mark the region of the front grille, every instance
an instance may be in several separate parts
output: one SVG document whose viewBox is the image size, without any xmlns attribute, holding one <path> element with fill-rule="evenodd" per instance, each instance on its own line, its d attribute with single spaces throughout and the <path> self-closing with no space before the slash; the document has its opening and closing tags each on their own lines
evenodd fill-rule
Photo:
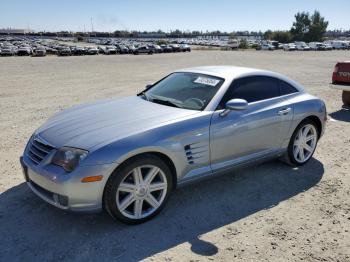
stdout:
<svg viewBox="0 0 350 262">
<path fill-rule="evenodd" d="M 41 140 L 41 139 L 36 137 L 36 138 L 31 139 L 29 146 L 28 155 L 32 162 L 34 162 L 36 165 L 40 163 L 54 148 Z"/>
</svg>

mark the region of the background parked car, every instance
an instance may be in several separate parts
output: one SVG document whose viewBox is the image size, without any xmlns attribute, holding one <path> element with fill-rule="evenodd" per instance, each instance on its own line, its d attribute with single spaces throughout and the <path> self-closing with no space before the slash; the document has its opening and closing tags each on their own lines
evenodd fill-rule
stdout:
<svg viewBox="0 0 350 262">
<path fill-rule="evenodd" d="M 86 54 L 89 55 L 98 55 L 99 51 L 100 50 L 96 47 L 87 47 L 86 50 Z"/>
<path fill-rule="evenodd" d="M 117 54 L 117 50 L 115 46 L 113 46 L 109 45 L 111 46 L 106 46 L 106 50 L 108 50 L 108 53 L 111 54 Z"/>
<path fill-rule="evenodd" d="M 329 43 L 332 45 L 333 49 L 343 50 L 348 49 L 349 45 L 350 44 L 346 41 L 330 41 Z"/>
<path fill-rule="evenodd" d="M 18 48 L 17 55 L 20 56 L 30 56 L 32 53 L 32 49 L 28 46 L 22 46 Z"/>
<path fill-rule="evenodd" d="M 84 47 L 76 46 L 77 47 L 72 47 L 71 50 L 72 55 L 78 56 L 83 55 L 85 55 L 86 51 Z"/>
<path fill-rule="evenodd" d="M 325 49 L 325 47 L 322 43 L 318 42 L 311 42 L 310 41 L 309 46 L 311 49 L 311 50 L 318 51 L 324 51 Z"/>
<path fill-rule="evenodd" d="M 169 45 L 161 45 L 162 51 L 164 53 L 169 53 L 173 52 L 173 48 Z"/>
<path fill-rule="evenodd" d="M 189 45 L 187 44 L 181 44 L 180 46 L 180 50 L 183 52 L 191 52 L 191 49 Z"/>
<path fill-rule="evenodd" d="M 98 47 L 99 53 L 100 54 L 102 54 L 109 55 L 109 51 L 106 47 L 102 46 L 100 46 Z"/>
<path fill-rule="evenodd" d="M 37 57 L 42 56 L 46 56 L 46 49 L 43 47 L 36 47 L 38 48 L 34 48 L 32 52 L 32 56 L 36 56 Z"/>
<path fill-rule="evenodd" d="M 149 48 L 155 53 L 162 53 L 162 48 L 158 45 L 153 44 L 149 44 L 148 46 L 147 44 L 148 48 Z"/>
<path fill-rule="evenodd" d="M 57 52 L 57 55 L 60 56 L 71 56 L 72 52 L 71 54 L 71 49 L 68 47 L 60 47 Z"/>
<path fill-rule="evenodd" d="M 328 51 L 333 50 L 333 49 L 332 45 L 331 45 L 327 43 L 323 43 L 324 49 L 324 50 Z"/>
<path fill-rule="evenodd" d="M 271 51 L 275 50 L 275 47 L 273 45 L 269 44 L 262 44 L 260 49 L 258 50 L 267 50 Z"/>
<path fill-rule="evenodd" d="M 118 54 L 126 54 L 130 53 L 130 51 L 128 47 L 124 45 L 117 45 L 117 48 L 116 46 Z"/>
<path fill-rule="evenodd" d="M 296 48 L 298 49 L 296 50 L 303 51 L 309 51 L 311 50 L 309 46 L 304 42 L 300 41 L 296 41 L 295 44 Z"/>
<path fill-rule="evenodd" d="M 15 48 L 10 46 L 6 46 L 2 48 L 1 49 L 1 56 L 14 56 L 16 53 Z"/>
<path fill-rule="evenodd" d="M 176 44 L 171 44 L 173 45 L 169 45 L 172 47 L 174 53 L 175 52 L 180 52 L 181 50 L 180 45 Z"/>
<path fill-rule="evenodd" d="M 142 46 L 140 47 L 139 47 L 134 50 L 133 49 L 133 53 L 134 55 L 143 54 L 147 54 L 152 55 L 154 53 L 153 50 L 152 50 L 146 46 Z"/>
<path fill-rule="evenodd" d="M 332 77 L 333 88 L 343 90 L 342 97 L 342 98 L 344 105 L 350 106 L 350 61 L 346 61 L 344 62 L 339 62 L 335 65 Z"/>
<path fill-rule="evenodd" d="M 286 51 L 296 51 L 297 49 L 296 45 L 293 43 L 288 43 L 290 44 L 285 44 L 283 48 L 285 52 Z"/>
<path fill-rule="evenodd" d="M 50 47 L 46 46 L 45 48 L 46 50 L 46 54 L 57 54 L 58 53 L 57 49 Z"/>
</svg>

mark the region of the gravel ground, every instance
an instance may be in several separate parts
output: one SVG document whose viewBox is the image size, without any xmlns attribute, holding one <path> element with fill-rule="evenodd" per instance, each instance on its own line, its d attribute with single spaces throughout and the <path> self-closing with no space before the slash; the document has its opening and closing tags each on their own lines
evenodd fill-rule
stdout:
<svg viewBox="0 0 350 262">
<path fill-rule="evenodd" d="M 350 53 L 346 51 L 290 53 L 279 51 L 272 52 L 238 51 L 194 51 L 189 54 L 176 54 L 127 56 L 45 57 L 41 58 L 23 57 L 0 58 L 0 234 L 1 238 L 0 261 L 134 261 L 138 260 L 159 261 L 201 261 L 214 260 L 237 261 L 350 261 L 350 161 L 350 110 L 342 109 L 341 91 L 328 89 L 334 62 L 349 59 Z M 135 94 L 147 84 L 155 81 L 175 69 L 193 66 L 224 64 L 254 67 L 276 71 L 285 74 L 304 85 L 309 92 L 325 100 L 330 117 L 325 135 L 320 141 L 313 159 L 303 167 L 294 169 L 275 161 L 242 170 L 177 190 L 162 213 L 152 221 L 141 225 L 129 226 L 114 221 L 105 214 L 85 215 L 67 213 L 50 206 L 33 195 L 24 183 L 18 159 L 31 133 L 51 115 L 64 108 L 98 99 Z"/>
</svg>

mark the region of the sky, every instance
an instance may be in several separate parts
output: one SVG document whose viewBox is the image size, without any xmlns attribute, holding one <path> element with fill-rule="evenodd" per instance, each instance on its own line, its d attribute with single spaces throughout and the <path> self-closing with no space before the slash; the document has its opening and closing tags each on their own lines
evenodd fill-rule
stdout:
<svg viewBox="0 0 350 262">
<path fill-rule="evenodd" d="M 58 31 L 62 30 L 75 31 L 91 31 L 91 20 L 95 31 L 102 31 L 111 32 L 118 30 L 156 31 L 160 29 L 167 32 L 174 29 L 187 30 L 211 31 L 216 30 L 231 32 L 247 30 L 251 31 L 280 30 L 288 30 L 292 25 L 295 13 L 302 11 L 313 12 L 316 8 L 329 22 L 329 29 L 350 29 L 350 0 L 248 0 L 244 1 L 226 0 L 121 0 L 58 0 L 54 1 L 44 0 L 0 0 L 0 28 L 19 28 L 24 29 L 28 28 L 38 31 Z"/>
</svg>

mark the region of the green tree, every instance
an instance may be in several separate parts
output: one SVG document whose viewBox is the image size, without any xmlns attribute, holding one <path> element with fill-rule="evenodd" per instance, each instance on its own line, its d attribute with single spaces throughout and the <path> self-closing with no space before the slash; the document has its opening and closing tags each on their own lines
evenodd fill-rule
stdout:
<svg viewBox="0 0 350 262">
<path fill-rule="evenodd" d="M 267 30 L 264 34 L 264 39 L 268 40 L 272 40 L 273 38 L 273 32 L 271 30 Z"/>
<path fill-rule="evenodd" d="M 239 47 L 237 48 L 242 49 L 248 49 L 249 47 L 248 43 L 246 39 L 242 39 L 239 44 Z"/>
<path fill-rule="evenodd" d="M 326 21 L 324 17 L 321 16 L 320 12 L 316 10 L 311 17 L 308 12 L 298 12 L 295 16 L 295 21 L 290 31 L 292 35 L 294 40 L 299 41 L 305 41 L 309 42 L 314 41 L 321 41 L 327 29 L 328 25 L 328 21 Z"/>
<path fill-rule="evenodd" d="M 293 36 L 293 39 L 299 41 L 303 41 L 305 37 L 305 33 L 306 35 L 309 31 L 309 30 L 311 23 L 310 16 L 308 12 L 298 12 L 295 16 L 295 21 L 290 31 Z"/>
<path fill-rule="evenodd" d="M 293 37 L 292 38 L 292 34 L 288 31 L 275 31 L 274 33 L 273 31 L 272 39 L 277 41 L 281 43 L 289 43 L 291 42 Z"/>
<path fill-rule="evenodd" d="M 306 39 L 308 42 L 315 41 L 321 41 L 324 39 L 322 39 L 324 35 L 326 32 L 329 22 L 325 20 L 325 18 L 321 16 L 320 12 L 319 11 L 315 11 L 313 15 L 311 17 L 311 23 L 308 34 L 306 35 Z"/>
</svg>

